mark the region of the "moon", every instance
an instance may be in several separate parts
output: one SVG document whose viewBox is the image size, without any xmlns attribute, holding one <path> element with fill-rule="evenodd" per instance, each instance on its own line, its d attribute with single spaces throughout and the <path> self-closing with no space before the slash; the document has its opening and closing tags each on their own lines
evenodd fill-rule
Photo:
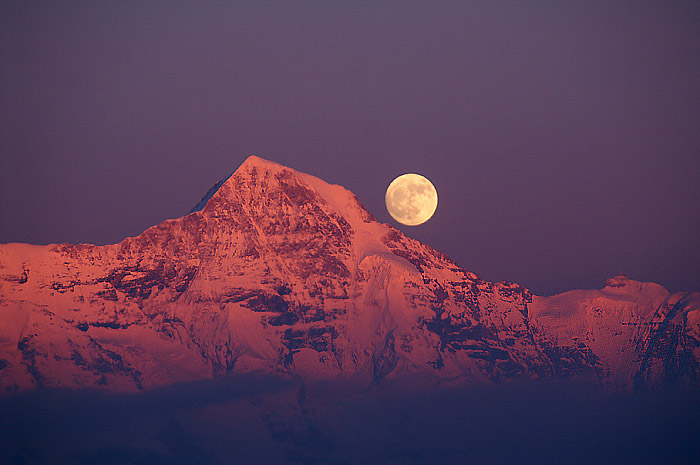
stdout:
<svg viewBox="0 0 700 465">
<path fill-rule="evenodd" d="M 385 199 L 387 209 L 391 216 L 397 221 L 405 225 L 413 226 L 423 224 L 432 217 L 437 207 L 438 201 L 437 191 L 431 182 L 426 178 L 420 175 L 409 173 L 400 176 L 393 180 L 388 187 L 386 192 Z"/>
</svg>

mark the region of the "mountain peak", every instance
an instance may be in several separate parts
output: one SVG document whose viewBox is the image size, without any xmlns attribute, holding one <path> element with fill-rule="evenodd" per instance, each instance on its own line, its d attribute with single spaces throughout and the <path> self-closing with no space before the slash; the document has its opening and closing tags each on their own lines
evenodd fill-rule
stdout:
<svg viewBox="0 0 700 465">
<path fill-rule="evenodd" d="M 289 168 L 270 160 L 265 159 L 255 155 L 251 155 L 242 163 L 237 171 L 243 169 L 248 169 L 253 167 L 260 168 L 281 170 L 282 169 L 289 169 Z"/>
<path fill-rule="evenodd" d="M 322 205 L 322 209 L 338 215 L 354 226 L 360 223 L 371 223 L 376 221 L 372 215 L 352 192 L 339 185 L 333 185 L 313 176 L 295 170 L 275 162 L 251 155 L 230 175 L 217 182 L 190 213 L 198 211 L 213 213 L 217 215 L 237 214 L 254 209 L 262 209 L 259 216 L 276 216 L 289 214 L 291 209 L 306 209 L 308 203 Z"/>
<path fill-rule="evenodd" d="M 264 216 L 278 216 L 280 209 L 290 210 L 282 207 L 300 206 L 305 203 L 317 201 L 317 194 L 306 183 L 301 181 L 299 173 L 292 169 L 279 164 L 253 155 L 249 157 L 229 176 L 215 185 L 205 197 L 206 201 L 201 211 L 221 215 L 239 215 L 244 212 L 250 213 L 254 210 Z"/>
<path fill-rule="evenodd" d="M 231 173 L 214 184 L 205 195 L 188 213 L 191 213 L 203 210 L 209 201 L 219 190 L 234 174 L 248 172 L 254 169 L 271 169 L 280 170 L 285 169 L 285 167 L 276 163 L 259 157 L 255 155 L 250 155 L 239 167 L 237 170 Z"/>
<path fill-rule="evenodd" d="M 627 285 L 630 281 L 626 274 L 619 274 L 614 277 L 610 278 L 606 280 L 606 287 L 617 288 L 623 287 Z"/>
</svg>

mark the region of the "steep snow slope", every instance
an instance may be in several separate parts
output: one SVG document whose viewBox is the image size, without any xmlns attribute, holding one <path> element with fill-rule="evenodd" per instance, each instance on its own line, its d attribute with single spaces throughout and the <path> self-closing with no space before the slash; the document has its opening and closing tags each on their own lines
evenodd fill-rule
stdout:
<svg viewBox="0 0 700 465">
<path fill-rule="evenodd" d="M 486 282 L 433 249 L 410 238 L 389 225 L 378 223 L 350 191 L 257 157 L 250 157 L 230 176 L 213 188 L 191 214 L 153 226 L 137 237 L 108 246 L 4 244 L 0 246 L 0 384 L 6 391 L 41 386 L 100 386 L 112 390 L 135 390 L 235 372 L 261 371 L 313 379 L 345 377 L 359 383 L 380 383 L 387 377 L 424 377 L 442 382 L 480 382 L 573 375 L 591 376 L 626 388 L 634 375 L 647 386 L 659 378 L 655 341 L 663 340 L 671 317 L 697 329 L 697 317 L 687 304 L 663 318 L 656 309 L 666 298 L 657 286 L 601 291 L 609 317 L 602 324 L 589 315 L 588 293 L 539 298 L 515 284 Z M 607 348 L 618 339 L 631 347 L 622 355 Z M 682 337 L 684 347 L 697 342 L 691 329 Z M 636 332 L 624 323 L 627 313 L 637 326 L 649 332 Z M 593 327 L 598 343 L 585 338 Z M 698 353 L 683 349 L 694 362 Z M 640 304 L 617 306 L 626 299 Z M 628 358 L 630 349 L 639 356 Z"/>
</svg>

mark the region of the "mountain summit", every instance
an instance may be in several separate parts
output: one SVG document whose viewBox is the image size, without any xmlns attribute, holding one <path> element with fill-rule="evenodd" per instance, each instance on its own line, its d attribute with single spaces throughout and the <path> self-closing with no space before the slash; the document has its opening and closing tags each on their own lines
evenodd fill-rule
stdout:
<svg viewBox="0 0 700 465">
<path fill-rule="evenodd" d="M 312 379 L 343 379 L 368 385 L 398 378 L 418 378 L 440 383 L 482 383 L 553 377 L 583 377 L 616 389 L 646 389 L 661 386 L 697 386 L 700 351 L 700 298 L 698 294 L 670 294 L 660 286 L 616 277 L 602 290 L 574 291 L 550 297 L 538 297 L 514 283 L 489 283 L 428 246 L 410 238 L 388 224 L 379 224 L 349 190 L 252 155 L 230 176 L 215 185 L 189 215 L 153 226 L 138 236 L 109 246 L 0 244 L 0 388 L 9 391 L 43 386 L 100 387 L 115 391 L 136 390 L 239 372 L 261 372 Z"/>
</svg>

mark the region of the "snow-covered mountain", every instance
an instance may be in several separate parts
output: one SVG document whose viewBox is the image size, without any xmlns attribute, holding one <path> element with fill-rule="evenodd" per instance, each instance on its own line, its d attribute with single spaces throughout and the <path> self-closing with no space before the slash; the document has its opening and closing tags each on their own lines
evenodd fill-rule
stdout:
<svg viewBox="0 0 700 465">
<path fill-rule="evenodd" d="M 699 386 L 700 334 L 700 293 L 671 295 L 660 286 L 616 277 L 603 290 L 573 291 L 550 297 L 538 297 L 514 283 L 488 283 L 443 255 L 386 224 L 379 224 L 350 191 L 253 155 L 228 178 L 216 185 L 188 216 L 167 221 L 112 246 L 0 244 L 0 388 L 10 391 L 42 386 L 99 387 L 115 391 L 138 390 L 232 373 L 263 372 L 314 380 L 339 379 L 370 385 L 393 378 L 418 379 L 445 384 L 503 382 L 518 379 L 585 377 L 616 389 Z"/>
<path fill-rule="evenodd" d="M 640 390 L 693 387 L 700 387 L 700 366 L 700 293 L 670 293 L 659 284 L 636 282 L 623 275 L 608 279 L 602 290 L 575 290 L 548 297 L 533 296 L 533 300 L 528 307 L 532 327 L 545 333 L 566 351 L 579 348 L 594 355 L 601 379 L 615 388 L 626 390 L 632 388 Z"/>
</svg>

